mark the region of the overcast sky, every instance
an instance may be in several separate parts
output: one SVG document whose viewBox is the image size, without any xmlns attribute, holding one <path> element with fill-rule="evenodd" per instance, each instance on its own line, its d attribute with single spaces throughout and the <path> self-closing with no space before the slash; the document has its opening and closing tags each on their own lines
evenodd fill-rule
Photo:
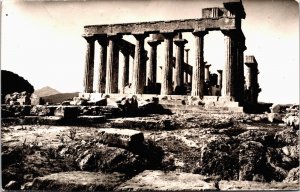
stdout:
<svg viewBox="0 0 300 192">
<path fill-rule="evenodd" d="M 2 4 L 1 41 L 1 69 L 12 71 L 24 77 L 37 89 L 46 86 L 50 86 L 62 92 L 69 92 L 82 91 L 85 52 L 86 44 L 85 40 L 81 37 L 84 25 L 105 24 L 162 20 L 200 18 L 202 8 L 208 7 L 223 6 L 222 1 L 207 0 L 191 1 L 162 1 L 80 1 L 74 2 L 50 1 L 27 1 L 3 0 Z M 242 23 L 242 28 L 245 35 L 247 49 L 244 55 L 254 55 L 258 62 L 259 72 L 259 83 L 262 89 L 258 101 L 288 103 L 299 103 L 299 4 L 293 0 L 243 0 L 246 16 Z M 224 35 L 218 31 L 214 31 L 205 36 L 205 60 L 212 65 L 211 69 L 213 73 L 218 69 L 222 69 L 224 65 Z M 184 33 L 183 37 L 190 42 L 185 46 L 191 49 L 189 59 L 192 66 L 194 62 L 194 43 L 192 34 Z M 159 62 L 163 56 L 162 46 L 158 46 Z M 96 68 L 98 59 L 96 50 L 95 62 Z"/>
</svg>

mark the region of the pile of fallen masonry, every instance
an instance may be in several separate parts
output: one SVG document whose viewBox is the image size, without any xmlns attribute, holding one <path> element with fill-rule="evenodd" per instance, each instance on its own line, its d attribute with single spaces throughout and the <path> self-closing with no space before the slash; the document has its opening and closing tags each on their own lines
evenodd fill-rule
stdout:
<svg viewBox="0 0 300 192">
<path fill-rule="evenodd" d="M 119 191 L 136 190 L 219 190 L 237 189 L 247 186 L 251 189 L 258 188 L 288 189 L 299 185 L 299 131 L 296 123 L 288 123 L 287 119 L 299 115 L 299 106 L 280 106 L 278 112 L 273 104 L 271 113 L 256 115 L 235 114 L 214 117 L 209 115 L 180 114 L 133 118 L 135 119 L 117 118 L 108 124 L 102 124 L 102 128 L 93 130 L 89 127 L 90 136 L 76 137 L 76 131 L 71 129 L 67 139 L 62 137 L 54 147 L 33 142 L 24 143 L 14 147 L 10 147 L 9 143 L 2 143 L 2 168 L 3 188 L 7 189 L 50 190 L 86 190 L 90 191 L 109 190 Z M 58 106 L 31 106 L 29 111 L 15 114 L 13 110 L 9 110 L 14 118 L 28 115 L 26 114 L 42 117 L 50 114 L 63 119 L 75 119 L 86 115 L 129 116 L 140 115 L 132 111 L 148 111 L 147 106 L 157 106 L 156 99 L 140 102 L 134 95 L 115 102 L 106 97 L 96 102 L 77 98 L 72 102 L 65 102 Z M 271 126 L 285 121 L 287 125 L 280 125 L 278 129 L 262 130 L 257 127 L 251 129 L 243 128 L 242 123 L 265 122 L 275 113 L 277 113 L 276 119 Z M 150 122 L 151 124 L 146 132 L 134 130 Z M 19 128 L 29 132 L 32 127 L 25 127 Z M 8 131 L 8 129 L 2 127 L 2 131 Z M 5 106 L 14 108 L 13 104 Z M 123 129 L 115 129 L 111 127 L 119 127 Z M 17 107 L 24 109 L 25 105 Z M 105 111 L 101 109 L 111 109 Z M 160 121 L 163 117 L 165 121 Z M 99 107 L 100 111 L 95 110 Z"/>
</svg>

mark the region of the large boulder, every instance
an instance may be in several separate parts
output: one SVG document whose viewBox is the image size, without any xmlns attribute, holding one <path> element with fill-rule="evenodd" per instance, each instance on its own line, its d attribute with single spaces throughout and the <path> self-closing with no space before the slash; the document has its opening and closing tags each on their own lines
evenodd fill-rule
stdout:
<svg viewBox="0 0 300 192">
<path fill-rule="evenodd" d="M 299 183 L 300 181 L 300 167 L 296 167 L 296 168 L 291 169 L 288 174 L 284 181 L 284 182 L 288 183 L 292 182 Z"/>
<path fill-rule="evenodd" d="M 264 131 L 254 130 L 250 130 L 245 132 L 244 132 L 238 135 L 237 138 L 238 139 L 242 142 L 250 141 L 254 141 L 262 143 L 264 145 L 272 145 L 274 141 L 273 136 L 274 138 L 274 135 L 269 133 L 270 132 Z"/>
<path fill-rule="evenodd" d="M 274 139 L 277 145 L 281 146 L 292 145 L 297 145 L 298 143 L 299 134 L 299 130 L 295 130 L 292 128 L 286 128 L 286 129 L 276 132 Z"/>
<path fill-rule="evenodd" d="M 264 159 L 265 153 L 265 149 L 263 145 L 261 143 L 253 141 L 246 141 L 239 146 L 240 149 L 239 154 L 239 180 L 249 180 L 251 181 L 255 179 L 262 180 L 263 180 L 262 171 L 264 164 L 265 164 Z"/>
<path fill-rule="evenodd" d="M 75 118 L 79 115 L 79 108 L 76 106 L 61 106 L 57 107 L 54 113 L 55 116 L 66 118 L 68 119 Z"/>
</svg>

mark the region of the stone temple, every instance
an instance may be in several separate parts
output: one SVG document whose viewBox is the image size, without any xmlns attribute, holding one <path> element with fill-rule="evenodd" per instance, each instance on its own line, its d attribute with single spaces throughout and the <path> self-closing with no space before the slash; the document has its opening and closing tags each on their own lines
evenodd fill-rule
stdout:
<svg viewBox="0 0 300 192">
<path fill-rule="evenodd" d="M 86 40 L 87 44 L 84 80 L 84 91 L 78 96 L 83 97 L 101 97 L 103 94 L 113 96 L 121 96 L 127 94 L 134 94 L 140 97 L 146 97 L 155 96 L 169 100 L 175 99 L 186 98 L 194 100 L 199 100 L 207 106 L 216 106 L 229 107 L 237 111 L 241 111 L 245 105 L 257 103 L 258 94 L 261 90 L 258 83 L 257 77 L 258 73 L 257 62 L 254 56 L 244 56 L 245 47 L 245 37 L 241 28 L 241 22 L 246 16 L 242 2 L 239 0 L 230 0 L 223 3 L 223 7 L 215 7 L 202 9 L 202 18 L 179 20 L 162 21 L 84 26 L 84 32 L 83 36 Z M 211 74 L 209 70 L 211 65 L 204 61 L 204 37 L 210 33 L 208 32 L 217 30 L 224 34 L 225 46 L 225 60 L 223 69 L 217 70 L 218 74 Z M 96 93 L 93 93 L 95 43 L 99 42 L 99 64 Z M 188 41 L 182 38 L 182 33 L 192 33 L 195 39 L 195 50 L 184 49 Z M 157 47 L 164 41 L 164 60 L 161 64 L 161 70 L 158 65 L 157 56 Z M 195 65 L 191 66 L 188 60 L 189 51 L 195 51 Z M 121 38 L 125 35 L 132 35 L 136 40 L 135 45 Z M 157 83 L 157 73 L 161 71 L 161 82 Z M 129 62 L 131 56 L 133 64 L 130 72 Z M 145 50 L 145 43 L 149 43 L 150 50 Z M 175 48 L 175 58 L 173 55 L 173 48 Z M 146 37 L 152 38 L 145 42 Z"/>
</svg>

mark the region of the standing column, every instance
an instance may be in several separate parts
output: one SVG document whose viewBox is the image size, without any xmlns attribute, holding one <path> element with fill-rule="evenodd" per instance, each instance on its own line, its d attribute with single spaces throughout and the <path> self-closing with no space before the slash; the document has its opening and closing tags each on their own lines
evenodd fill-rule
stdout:
<svg viewBox="0 0 300 192">
<path fill-rule="evenodd" d="M 210 80 L 210 72 L 209 67 L 210 69 L 211 64 L 206 64 L 205 67 L 205 82 L 209 82 Z"/>
<path fill-rule="evenodd" d="M 222 31 L 225 36 L 225 48 L 226 46 L 225 55 L 225 64 L 223 76 L 222 89 L 222 96 L 228 96 L 233 99 L 236 100 L 235 97 L 235 86 L 236 60 L 236 46 L 234 36 L 234 31 Z"/>
<path fill-rule="evenodd" d="M 161 35 L 163 35 L 165 39 L 165 60 L 164 65 L 162 71 L 162 80 L 161 91 L 161 95 L 171 95 L 172 93 L 172 67 L 173 49 L 173 41 L 174 33 L 165 33 Z"/>
<path fill-rule="evenodd" d="M 105 88 L 106 72 L 106 68 L 107 62 L 106 64 L 107 58 L 107 38 L 102 38 L 97 40 L 100 46 L 100 50 L 99 54 L 100 56 L 99 61 L 98 76 L 99 74 L 98 78 L 97 93 L 103 93 L 105 92 Z"/>
<path fill-rule="evenodd" d="M 148 43 L 150 46 L 150 50 L 149 65 L 147 67 L 147 76 L 146 85 L 152 87 L 154 86 L 156 82 L 157 66 L 157 47 L 161 42 L 161 40 L 149 40 Z"/>
<path fill-rule="evenodd" d="M 217 83 L 219 90 L 220 91 L 218 96 L 220 96 L 222 91 L 222 76 L 223 70 L 217 70 L 218 74 L 218 79 Z"/>
<path fill-rule="evenodd" d="M 195 57 L 196 57 L 195 60 L 196 60 L 195 65 L 193 68 L 192 81 L 192 85 L 191 96 L 198 96 L 201 98 L 203 98 L 204 94 L 204 70 L 205 66 L 204 59 L 204 36 L 208 33 L 205 31 L 200 31 L 202 32 L 197 32 L 193 33 L 195 37 L 196 41 L 196 43 L 195 50 L 196 48 Z"/>
<path fill-rule="evenodd" d="M 243 37 L 242 40 L 241 38 L 237 44 L 237 78 L 238 78 L 236 87 L 237 97 L 237 101 L 238 101 L 242 104 L 244 100 L 244 87 L 245 83 L 244 76 L 244 52 L 246 49 L 245 43 L 245 39 Z"/>
<path fill-rule="evenodd" d="M 184 45 L 188 42 L 184 39 L 177 39 L 173 41 L 176 46 L 176 61 L 174 70 L 173 74 L 174 86 L 175 93 L 179 93 L 183 84 L 183 72 L 184 56 Z"/>
<path fill-rule="evenodd" d="M 185 63 L 188 64 L 189 64 L 189 58 L 188 60 L 189 56 L 189 50 L 191 49 L 184 49 L 186 53 L 185 54 Z M 187 71 L 185 71 L 184 81 L 187 85 L 189 82 L 189 75 Z"/>
<path fill-rule="evenodd" d="M 87 41 L 87 45 L 85 61 L 84 81 L 84 92 L 87 93 L 92 93 L 93 91 L 93 85 L 94 67 L 94 56 L 95 42 L 95 38 L 91 36 L 83 36 L 86 40 Z"/>
<path fill-rule="evenodd" d="M 122 57 L 122 62 L 120 64 L 122 70 L 121 71 L 122 73 L 120 74 L 120 78 L 119 93 L 124 93 L 125 88 L 128 84 L 129 80 L 129 54 L 128 50 L 122 49 L 124 50 L 121 50 L 122 55 L 123 59 Z"/>
<path fill-rule="evenodd" d="M 118 91 L 118 72 L 119 56 L 119 52 L 116 42 L 117 44 L 117 40 L 121 37 L 117 36 L 111 36 L 107 38 L 109 39 L 108 46 L 107 64 L 106 79 L 106 86 L 105 93 L 108 94 L 113 93 L 117 93 Z"/>
<path fill-rule="evenodd" d="M 143 63 L 144 49 L 144 40 L 146 37 L 146 35 L 144 34 L 137 34 L 133 36 L 136 38 L 135 55 L 133 68 L 132 87 L 132 93 L 135 94 L 142 94 L 144 89 L 143 80 L 144 76 L 143 78 L 143 70 L 145 70 L 145 66 L 142 66 L 144 62 Z"/>
<path fill-rule="evenodd" d="M 249 93 L 248 98 L 248 102 L 252 103 L 253 104 L 257 103 L 258 95 L 261 90 L 258 83 L 258 79 L 257 77 L 259 72 L 258 71 L 258 65 L 256 60 L 254 56 L 246 56 L 245 63 L 245 64 L 248 68 L 247 67 L 246 85 L 247 88 Z"/>
</svg>

